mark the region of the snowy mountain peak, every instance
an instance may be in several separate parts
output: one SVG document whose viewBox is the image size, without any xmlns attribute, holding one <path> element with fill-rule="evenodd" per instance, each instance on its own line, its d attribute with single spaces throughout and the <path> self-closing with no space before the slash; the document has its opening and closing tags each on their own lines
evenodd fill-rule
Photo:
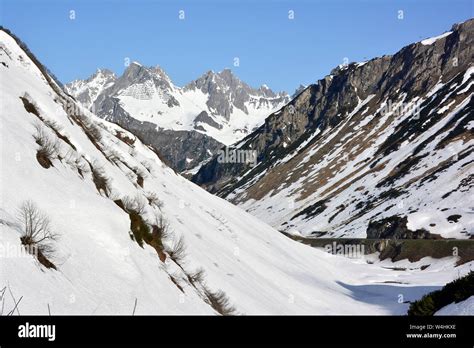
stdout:
<svg viewBox="0 0 474 348">
<path fill-rule="evenodd" d="M 72 95 L 83 105 L 87 108 L 90 109 L 97 98 L 104 90 L 108 88 L 113 84 L 114 84 L 117 78 L 113 72 L 107 69 L 97 69 L 95 73 L 85 80 L 76 80 L 72 82 L 65 85 L 65 88 L 68 93 Z"/>
<path fill-rule="evenodd" d="M 182 88 L 175 86 L 167 74 L 160 66 L 146 67 L 139 63 L 133 61 L 125 70 L 122 76 L 114 79 L 113 84 L 101 89 L 98 93 L 86 92 L 91 95 L 84 105 L 88 108 L 94 107 L 98 115 L 108 120 L 123 119 L 123 113 L 141 122 L 145 121 L 153 123 L 163 129 L 181 131 L 196 131 L 211 137 L 224 144 L 231 144 L 246 136 L 250 132 L 263 123 L 265 118 L 274 111 L 280 108 L 289 101 L 289 96 L 285 92 L 275 93 L 266 85 L 255 90 L 236 76 L 232 70 L 227 68 L 217 73 L 210 69 L 197 79 L 189 83 Z M 78 93 L 77 80 L 65 86 L 69 93 L 76 97 Z M 81 81 L 81 91 L 87 91 L 89 80 Z M 115 105 L 120 102 L 120 111 Z M 82 103 L 82 98 L 77 99 Z"/>
</svg>

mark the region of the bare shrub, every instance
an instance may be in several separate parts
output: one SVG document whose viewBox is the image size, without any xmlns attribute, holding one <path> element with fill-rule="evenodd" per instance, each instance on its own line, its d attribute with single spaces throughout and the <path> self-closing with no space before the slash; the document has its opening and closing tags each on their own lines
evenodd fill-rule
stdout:
<svg viewBox="0 0 474 348">
<path fill-rule="evenodd" d="M 178 236 L 180 237 L 175 237 L 175 238 L 172 245 L 166 248 L 166 250 L 172 260 L 179 264 L 183 261 L 186 256 L 186 248 L 183 235 Z"/>
<path fill-rule="evenodd" d="M 162 214 L 154 212 L 154 220 L 152 224 L 154 228 L 153 229 L 157 234 L 157 236 L 161 241 L 166 240 L 171 236 L 170 227 L 168 221 L 164 218 Z"/>
<path fill-rule="evenodd" d="M 102 132 L 100 128 L 90 119 L 85 117 L 84 119 L 88 120 L 84 123 L 84 125 L 89 133 L 97 142 L 101 141 L 102 137 Z"/>
<path fill-rule="evenodd" d="M 72 163 L 73 167 L 76 168 L 76 169 L 81 176 L 82 177 L 84 177 L 84 174 L 89 172 L 90 171 L 90 167 L 87 162 L 88 161 L 84 160 L 82 156 L 77 156 Z"/>
<path fill-rule="evenodd" d="M 30 201 L 24 201 L 18 210 L 18 214 L 17 218 L 22 232 L 20 239 L 23 245 L 26 247 L 27 251 L 37 256 L 38 260 L 44 265 L 49 268 L 57 268 L 48 259 L 48 257 L 54 256 L 55 249 L 52 242 L 56 241 L 58 235 L 53 232 L 49 218 L 45 213 L 41 212 L 34 202 Z"/>
<path fill-rule="evenodd" d="M 105 171 L 104 167 L 101 165 L 96 161 L 94 161 L 91 166 L 92 175 L 93 181 L 96 187 L 99 192 L 103 191 L 105 195 L 108 195 L 110 191 L 110 178 L 107 177 Z"/>
<path fill-rule="evenodd" d="M 69 149 L 66 154 L 64 158 L 66 163 L 73 169 L 77 170 L 79 174 L 83 177 L 83 174 L 89 170 L 89 167 L 87 163 L 75 150 L 71 149 Z"/>
<path fill-rule="evenodd" d="M 236 315 L 236 309 L 231 304 L 229 299 L 223 290 L 219 290 L 214 292 L 207 288 L 205 288 L 204 291 L 210 305 L 219 313 L 224 316 L 229 315 Z"/>
<path fill-rule="evenodd" d="M 137 193 L 135 197 L 125 196 L 122 200 L 126 210 L 130 212 L 132 211 L 136 212 L 141 215 L 145 214 L 146 213 L 147 201 L 143 196 Z"/>
<path fill-rule="evenodd" d="M 194 284 L 195 283 L 203 284 L 205 276 L 205 272 L 203 268 L 201 267 L 200 267 L 194 271 L 189 273 L 188 275 L 188 279 Z"/>
<path fill-rule="evenodd" d="M 60 145 L 61 147 L 58 137 L 53 140 L 48 136 L 43 126 L 39 123 L 34 123 L 35 131 L 33 136 L 37 144 L 40 146 L 37 152 L 36 156 L 39 163 L 45 168 L 49 168 L 52 164 L 52 160 L 59 157 Z"/>
<path fill-rule="evenodd" d="M 85 115 L 81 113 L 77 113 L 76 119 L 82 127 L 86 132 L 86 134 L 94 144 L 96 144 L 102 140 L 102 132 L 100 128 L 96 125 L 92 119 Z"/>
<path fill-rule="evenodd" d="M 151 206 L 155 206 L 156 208 L 160 209 L 163 207 L 163 203 L 158 197 L 157 193 L 152 191 L 147 191 L 145 194 L 145 196 Z"/>
<path fill-rule="evenodd" d="M 143 188 L 144 180 L 145 179 L 147 175 L 146 171 L 138 167 L 134 167 L 132 170 L 135 174 L 137 179 L 136 180 L 137 184 L 141 187 Z"/>
<path fill-rule="evenodd" d="M 24 107 L 26 111 L 35 115 L 40 118 L 41 118 L 39 110 L 38 105 L 34 102 L 29 94 L 25 92 L 23 97 L 20 97 L 24 105 Z"/>
<path fill-rule="evenodd" d="M 112 148 L 107 149 L 104 154 L 109 161 L 110 162 L 116 165 L 118 165 L 121 161 L 121 157 L 120 153 L 116 150 Z"/>
<path fill-rule="evenodd" d="M 152 174 L 152 166 L 149 162 L 144 160 L 144 161 L 141 162 L 141 163 L 146 170 L 151 174 Z"/>
<path fill-rule="evenodd" d="M 46 125 L 57 132 L 61 132 L 63 129 L 63 128 L 59 123 L 54 120 L 45 118 L 43 121 Z"/>
</svg>

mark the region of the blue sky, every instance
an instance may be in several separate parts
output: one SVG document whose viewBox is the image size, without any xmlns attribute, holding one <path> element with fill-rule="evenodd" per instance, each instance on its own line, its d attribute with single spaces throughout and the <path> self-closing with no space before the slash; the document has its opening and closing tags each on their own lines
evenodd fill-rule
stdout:
<svg viewBox="0 0 474 348">
<path fill-rule="evenodd" d="M 35 55 L 63 82 L 89 77 L 98 67 L 108 68 L 119 74 L 123 72 L 126 58 L 138 61 L 145 65 L 160 65 L 177 85 L 181 86 L 210 70 L 219 71 L 228 66 L 242 79 L 254 87 L 265 83 L 275 90 L 285 90 L 291 93 L 300 84 L 310 84 L 326 75 L 346 57 L 351 61 L 360 61 L 395 52 L 407 44 L 448 31 L 452 24 L 474 17 L 474 0 L 330 0 L 326 1 L 310 0 L 238 0 L 167 0 L 0 0 L 0 23 L 14 32 L 27 44 Z M 235 57 L 239 57 L 239 67 L 234 66 Z M 181 20 L 178 15 L 184 10 L 185 19 Z M 294 19 L 289 19 L 289 11 L 294 11 Z M 403 10 L 403 19 L 399 19 L 399 10 Z M 70 19 L 71 11 L 75 11 L 75 19 Z"/>
</svg>

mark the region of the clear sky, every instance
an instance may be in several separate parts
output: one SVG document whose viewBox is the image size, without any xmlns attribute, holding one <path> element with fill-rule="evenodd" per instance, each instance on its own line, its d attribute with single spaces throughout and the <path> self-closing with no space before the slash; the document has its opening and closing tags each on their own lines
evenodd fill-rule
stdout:
<svg viewBox="0 0 474 348">
<path fill-rule="evenodd" d="M 346 57 L 351 61 L 360 61 L 395 52 L 407 44 L 440 34 L 450 29 L 452 24 L 474 17 L 474 0 L 291 0 L 167 0 L 0 0 L 0 23 L 10 29 L 24 41 L 38 58 L 63 82 L 90 76 L 98 67 L 111 69 L 119 75 L 124 71 L 126 58 L 138 61 L 145 65 L 160 65 L 177 85 L 181 86 L 210 70 L 219 71 L 228 66 L 243 80 L 254 87 L 265 83 L 275 90 L 285 90 L 291 93 L 301 84 L 310 84 L 326 75 Z M 235 58 L 239 58 L 239 66 L 234 66 Z"/>
</svg>

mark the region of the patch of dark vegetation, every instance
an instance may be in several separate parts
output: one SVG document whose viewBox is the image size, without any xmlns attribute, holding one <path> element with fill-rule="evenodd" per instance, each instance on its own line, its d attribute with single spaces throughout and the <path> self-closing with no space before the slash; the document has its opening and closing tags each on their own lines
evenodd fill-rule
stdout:
<svg viewBox="0 0 474 348">
<path fill-rule="evenodd" d="M 130 225 L 131 237 L 135 241 L 143 248 L 143 244 L 144 240 L 148 245 L 152 241 L 153 237 L 150 228 L 138 212 L 134 211 L 129 212 L 130 221 Z"/>
<path fill-rule="evenodd" d="M 424 229 L 418 229 L 414 231 L 408 229 L 407 225 L 408 221 L 407 217 L 392 216 L 376 221 L 370 221 L 367 230 L 367 238 L 372 239 L 442 239 L 439 235 L 432 234 Z"/>
<path fill-rule="evenodd" d="M 135 143 L 135 139 L 133 139 L 129 137 L 125 133 L 120 131 L 116 131 L 115 134 L 116 137 L 123 142 L 128 145 L 131 146 Z"/>
<path fill-rule="evenodd" d="M 35 104 L 28 99 L 29 97 L 26 93 L 25 96 L 20 98 L 22 101 L 26 110 L 28 112 L 33 114 L 53 131 L 54 131 L 57 137 L 61 139 L 65 142 L 75 150 L 76 150 L 76 147 L 71 142 L 68 137 L 61 134 L 61 127 L 54 121 L 43 118 L 40 114 Z"/>
<path fill-rule="evenodd" d="M 175 240 L 174 240 L 172 245 L 166 248 L 167 253 L 170 257 L 175 263 L 180 264 L 182 263 L 186 256 L 186 246 L 184 241 L 184 237 L 185 236 L 181 235 L 179 237 L 175 237 Z"/>
<path fill-rule="evenodd" d="M 161 261 L 165 262 L 167 257 L 165 252 L 165 248 L 163 242 L 165 240 L 169 238 L 169 224 L 161 214 L 156 216 L 155 217 L 155 222 L 151 225 L 152 231 L 152 239 L 146 242 L 155 249 Z"/>
<path fill-rule="evenodd" d="M 56 122 L 52 120 L 44 119 L 41 120 L 55 133 L 58 138 L 62 140 L 66 143 L 73 149 L 77 152 L 77 149 L 74 144 L 73 145 L 69 138 L 61 133 L 62 127 Z"/>
<path fill-rule="evenodd" d="M 25 97 L 20 97 L 20 98 L 22 101 L 26 111 L 35 115 L 38 117 L 41 117 L 38 110 L 37 110 L 36 106 Z"/>
<path fill-rule="evenodd" d="M 469 128 L 468 124 L 472 121 L 472 116 L 474 113 L 474 108 L 471 102 L 469 104 L 457 113 L 455 117 L 452 118 L 436 133 L 439 134 L 443 133 L 449 130 L 449 133 L 439 142 L 435 148 L 437 150 L 443 147 L 448 145 L 451 141 L 454 141 L 464 134 L 469 132 Z M 472 138 L 472 132 L 471 135 Z"/>
<path fill-rule="evenodd" d="M 121 199 L 118 199 L 114 200 L 114 203 L 122 209 L 123 211 L 128 213 L 122 200 Z"/>
<path fill-rule="evenodd" d="M 395 181 L 410 173 L 413 168 L 425 157 L 429 155 L 427 154 L 418 156 L 412 155 L 407 158 L 398 164 L 389 175 L 378 182 L 374 187 L 381 188 L 379 187 L 389 186 L 393 185 Z"/>
<path fill-rule="evenodd" d="M 291 218 L 290 221 L 300 216 L 304 216 L 305 220 L 318 215 L 322 213 L 327 207 L 326 203 L 329 201 L 325 199 L 323 199 L 307 207 Z"/>
<path fill-rule="evenodd" d="M 146 212 L 146 199 L 138 195 L 134 198 L 126 197 L 123 200 L 119 199 L 113 201 L 130 216 L 130 237 L 135 241 L 143 248 L 145 242 L 146 243 L 155 249 L 161 261 L 165 262 L 167 257 L 165 252 L 165 248 L 163 241 L 169 238 L 169 224 L 161 214 L 155 214 L 154 219 L 151 223 L 147 223 L 142 217 Z"/>
<path fill-rule="evenodd" d="M 99 143 L 102 139 L 102 133 L 100 129 L 91 119 L 84 115 L 81 114 L 76 116 L 76 120 L 78 124 L 82 127 L 85 133 L 91 142 L 101 151 L 102 151 L 100 146 Z"/>
<path fill-rule="evenodd" d="M 447 221 L 451 223 L 457 223 L 462 216 L 458 214 L 453 214 L 455 215 L 451 215 L 447 217 Z"/>
<path fill-rule="evenodd" d="M 137 185 L 143 188 L 144 182 L 144 178 L 143 173 L 138 169 L 140 168 L 133 168 L 133 172 L 134 172 L 137 178 L 136 179 Z"/>
<path fill-rule="evenodd" d="M 37 152 L 36 157 L 38 162 L 43 168 L 47 169 L 51 167 L 53 165 L 50 158 L 50 154 L 46 148 L 40 148 Z"/>
<path fill-rule="evenodd" d="M 184 289 L 182 287 L 178 282 L 176 278 L 177 277 L 175 277 L 171 275 L 169 275 L 170 279 L 182 293 L 184 293 Z"/>
<path fill-rule="evenodd" d="M 407 314 L 410 316 L 433 316 L 438 311 L 449 304 L 462 302 L 463 301 L 474 295 L 474 273 L 472 270 L 469 274 L 461 278 L 455 280 L 445 285 L 442 289 L 435 291 L 423 296 L 420 300 L 411 303 Z"/>
<path fill-rule="evenodd" d="M 57 269 L 55 265 L 49 260 L 54 255 L 55 250 L 53 244 L 59 236 L 52 231 L 50 219 L 46 214 L 40 211 L 36 204 L 31 201 L 25 201 L 18 210 L 17 220 L 18 220 L 22 233 L 20 239 L 27 252 L 35 256 L 40 263 L 47 268 Z"/>
<path fill-rule="evenodd" d="M 339 206 L 336 209 L 335 215 L 334 213 L 328 220 L 328 223 L 331 223 L 335 217 L 343 211 L 344 211 L 345 207 L 345 205 L 343 204 Z"/>
<path fill-rule="evenodd" d="M 205 276 L 205 272 L 203 268 L 201 267 L 192 272 L 187 274 L 189 282 L 194 285 L 201 282 L 201 285 L 204 281 Z"/>
<path fill-rule="evenodd" d="M 314 231 L 310 233 L 312 234 L 311 235 L 318 238 L 323 236 L 327 234 L 329 232 L 323 231 Z"/>
<path fill-rule="evenodd" d="M 53 166 L 52 161 L 54 158 L 58 157 L 60 145 L 57 138 L 55 142 L 49 138 L 41 124 L 34 124 L 36 131 L 33 136 L 36 142 L 39 146 L 39 149 L 37 151 L 36 157 L 40 165 L 45 168 L 49 168 Z"/>
<path fill-rule="evenodd" d="M 393 199 L 397 198 L 407 192 L 404 191 L 399 189 L 393 188 L 389 189 L 389 190 L 381 192 L 378 199 L 383 200 Z"/>
</svg>

